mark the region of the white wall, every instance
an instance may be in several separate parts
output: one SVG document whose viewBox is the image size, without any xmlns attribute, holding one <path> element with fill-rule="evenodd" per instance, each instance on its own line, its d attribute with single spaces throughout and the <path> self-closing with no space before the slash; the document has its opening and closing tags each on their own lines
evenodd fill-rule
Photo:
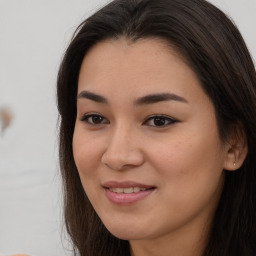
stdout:
<svg viewBox="0 0 256 256">
<path fill-rule="evenodd" d="M 0 140 L 0 253 L 9 253 L 24 252 L 33 255 L 47 256 L 64 255 L 64 251 L 61 238 L 60 200 L 59 195 L 56 157 L 57 153 L 56 126 L 57 120 L 57 112 L 55 104 L 55 86 L 57 72 L 61 57 L 75 27 L 87 16 L 100 6 L 102 1 L 77 0 L 73 1 L 61 0 L 0 0 L 0 105 L 4 102 L 12 108 L 15 116 L 13 123 Z"/>
<path fill-rule="evenodd" d="M 11 106 L 15 115 L 13 124 L 6 132 L 4 137 L 0 138 L 0 253 L 26 252 L 34 255 L 49 256 L 65 255 L 60 234 L 60 201 L 58 192 L 57 159 L 57 143 L 56 134 L 57 112 L 55 104 L 55 90 L 56 76 L 61 57 L 74 29 L 83 19 L 101 6 L 107 0 L 0 0 L 0 106 L 4 102 Z M 211 2 L 218 6 L 232 17 L 240 29 L 254 58 L 256 58 L 256 35 L 255 31 L 256 15 L 256 0 L 212 0 Z"/>
</svg>

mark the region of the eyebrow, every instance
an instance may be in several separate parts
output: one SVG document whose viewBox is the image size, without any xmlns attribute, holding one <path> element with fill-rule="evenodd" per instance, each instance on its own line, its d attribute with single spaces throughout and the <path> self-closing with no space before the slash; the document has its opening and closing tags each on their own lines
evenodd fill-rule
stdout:
<svg viewBox="0 0 256 256">
<path fill-rule="evenodd" d="M 188 103 L 188 101 L 184 98 L 178 95 L 171 93 L 162 93 L 158 94 L 153 94 L 147 95 L 137 99 L 135 102 L 135 105 L 139 106 L 141 105 L 145 105 L 152 104 L 164 101 L 171 101 L 169 100 L 176 101 L 186 103 Z"/>
<path fill-rule="evenodd" d="M 158 94 L 150 94 L 139 98 L 134 101 L 134 105 L 137 106 L 152 104 L 165 101 L 171 101 L 169 100 L 176 101 L 186 103 L 188 103 L 188 101 L 184 98 L 178 95 L 171 93 L 160 93 Z M 82 91 L 78 94 L 77 99 L 88 99 L 96 102 L 105 104 L 109 104 L 108 100 L 104 97 L 100 95 L 87 91 Z"/>
<path fill-rule="evenodd" d="M 77 99 L 87 99 L 100 103 L 108 104 L 108 100 L 104 97 L 100 95 L 87 91 L 82 91 L 78 94 Z"/>
</svg>

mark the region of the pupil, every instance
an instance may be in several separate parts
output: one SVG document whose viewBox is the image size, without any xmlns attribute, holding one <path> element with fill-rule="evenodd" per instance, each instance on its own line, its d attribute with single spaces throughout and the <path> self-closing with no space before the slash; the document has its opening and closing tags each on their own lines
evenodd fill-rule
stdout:
<svg viewBox="0 0 256 256">
<path fill-rule="evenodd" d="M 161 126 L 165 125 L 165 119 L 160 117 L 156 117 L 154 120 L 154 124 L 157 126 Z"/>
<path fill-rule="evenodd" d="M 102 122 L 102 117 L 98 116 L 92 116 L 92 120 L 94 124 L 95 123 L 98 124 Z"/>
</svg>

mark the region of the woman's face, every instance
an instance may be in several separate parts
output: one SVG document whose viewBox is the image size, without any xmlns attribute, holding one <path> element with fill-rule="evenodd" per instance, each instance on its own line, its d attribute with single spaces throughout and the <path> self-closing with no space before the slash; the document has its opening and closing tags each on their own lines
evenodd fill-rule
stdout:
<svg viewBox="0 0 256 256">
<path fill-rule="evenodd" d="M 213 104 L 204 92 L 196 75 L 177 53 L 161 41 L 147 39 L 131 43 L 121 39 L 101 42 L 92 48 L 84 58 L 79 76 L 77 108 L 77 114 L 73 142 L 73 153 L 83 187 L 93 207 L 109 231 L 119 238 L 130 240 L 151 240 L 183 234 L 183 238 L 200 233 L 208 227 L 220 196 L 224 180 L 223 170 L 226 159 L 226 146 L 220 141 Z"/>
</svg>

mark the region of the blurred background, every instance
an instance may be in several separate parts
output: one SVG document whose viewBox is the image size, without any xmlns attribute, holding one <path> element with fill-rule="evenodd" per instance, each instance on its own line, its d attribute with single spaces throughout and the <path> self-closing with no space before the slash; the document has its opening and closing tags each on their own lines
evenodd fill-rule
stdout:
<svg viewBox="0 0 256 256">
<path fill-rule="evenodd" d="M 106 0 L 0 0 L 0 114 L 1 118 L 0 145 L 0 254 L 7 255 L 15 253 L 25 253 L 36 256 L 57 256 L 72 255 L 62 220 L 61 189 L 57 155 L 58 151 L 57 133 L 56 84 L 56 78 L 59 64 L 63 54 L 77 25 L 107 2 Z M 219 7 L 231 17 L 238 26 L 246 41 L 252 56 L 256 59 L 256 36 L 255 32 L 256 14 L 256 0 L 211 0 L 211 2 Z"/>
</svg>

